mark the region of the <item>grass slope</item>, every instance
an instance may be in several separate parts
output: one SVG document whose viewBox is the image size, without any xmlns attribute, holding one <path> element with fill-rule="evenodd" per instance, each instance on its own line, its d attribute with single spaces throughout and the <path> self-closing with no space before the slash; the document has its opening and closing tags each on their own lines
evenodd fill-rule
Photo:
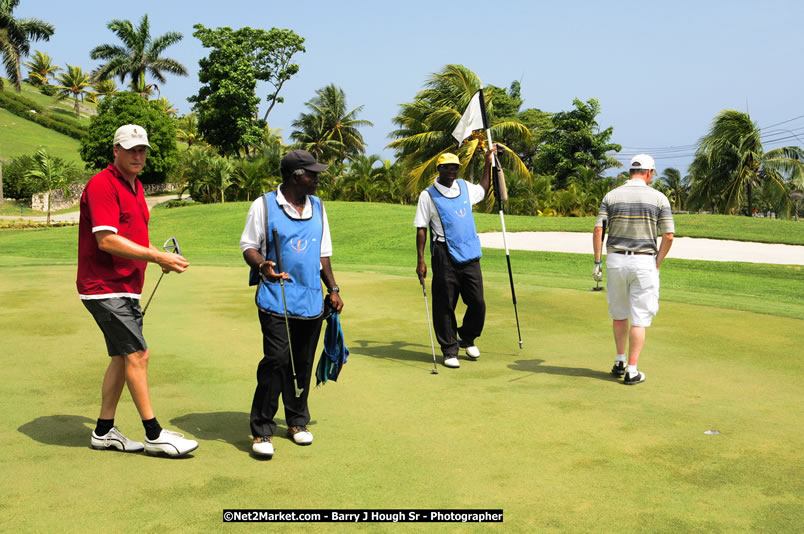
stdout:
<svg viewBox="0 0 804 534">
<path fill-rule="evenodd" d="M 18 156 L 34 154 L 40 147 L 45 147 L 51 155 L 59 157 L 67 161 L 71 161 L 83 168 L 83 164 L 78 151 L 80 146 L 79 141 L 35 123 L 16 116 L 4 109 L 0 108 L 0 158 L 7 159 Z"/>
<path fill-rule="evenodd" d="M 51 154 L 67 161 L 73 161 L 83 168 L 83 163 L 78 152 L 79 146 L 79 141 L 50 129 L 12 114 L 4 109 L 0 108 L 0 158 L 7 159 L 17 156 L 35 153 L 40 146 L 46 147 Z M 55 115 L 61 115 L 73 122 L 77 122 L 88 128 L 90 121 L 88 115 L 83 114 L 78 118 L 74 116 L 72 100 L 61 100 L 42 94 L 32 86 L 23 83 L 21 95 L 50 110 Z M 90 103 L 81 103 L 82 110 L 94 113 L 95 105 Z M 6 79 L 6 91 L 14 91 Z"/>
<path fill-rule="evenodd" d="M 60 100 L 58 98 L 45 95 L 40 92 L 36 87 L 26 83 L 22 83 L 22 90 L 20 94 L 26 98 L 59 114 L 61 114 L 88 127 L 90 122 L 87 112 L 94 114 L 97 106 L 91 102 L 85 101 L 79 103 L 82 114 L 77 118 L 74 113 L 74 102 L 72 98 Z M 6 79 L 6 91 L 14 91 L 10 83 Z"/>
</svg>

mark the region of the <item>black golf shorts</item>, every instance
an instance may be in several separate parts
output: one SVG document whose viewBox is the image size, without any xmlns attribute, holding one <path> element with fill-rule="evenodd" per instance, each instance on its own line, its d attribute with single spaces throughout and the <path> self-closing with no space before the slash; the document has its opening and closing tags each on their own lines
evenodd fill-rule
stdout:
<svg viewBox="0 0 804 534">
<path fill-rule="evenodd" d="M 82 300 L 83 304 L 90 312 L 103 333 L 109 356 L 123 356 L 147 349 L 147 345 L 142 333 L 143 321 L 143 316 L 138 299 L 124 297 L 87 300 Z"/>
</svg>

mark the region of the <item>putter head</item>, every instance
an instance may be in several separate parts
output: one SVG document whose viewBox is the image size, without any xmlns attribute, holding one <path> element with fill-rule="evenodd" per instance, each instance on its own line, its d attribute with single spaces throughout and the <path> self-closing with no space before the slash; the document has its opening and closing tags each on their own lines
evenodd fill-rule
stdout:
<svg viewBox="0 0 804 534">
<path fill-rule="evenodd" d="M 181 255 L 181 250 L 176 237 L 171 237 L 164 243 L 163 248 L 166 252 L 169 252 Z"/>
<path fill-rule="evenodd" d="M 431 372 L 431 374 L 438 374 L 438 373 L 437 369 L 434 368 Z"/>
</svg>

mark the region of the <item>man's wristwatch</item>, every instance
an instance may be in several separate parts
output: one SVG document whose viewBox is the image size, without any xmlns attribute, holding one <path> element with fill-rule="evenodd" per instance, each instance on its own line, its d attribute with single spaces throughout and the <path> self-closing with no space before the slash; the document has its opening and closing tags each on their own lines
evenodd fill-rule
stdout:
<svg viewBox="0 0 804 534">
<path fill-rule="evenodd" d="M 337 285 L 335 285 L 330 288 L 327 289 L 327 293 L 330 294 L 335 293 L 339 293 L 339 286 Z"/>
</svg>

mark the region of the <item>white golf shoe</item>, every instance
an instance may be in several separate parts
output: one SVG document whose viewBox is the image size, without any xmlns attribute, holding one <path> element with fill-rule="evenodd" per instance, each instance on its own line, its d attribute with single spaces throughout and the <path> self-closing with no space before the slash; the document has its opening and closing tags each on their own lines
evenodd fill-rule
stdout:
<svg viewBox="0 0 804 534">
<path fill-rule="evenodd" d="M 198 448 L 198 443 L 193 440 L 185 439 L 183 434 L 163 429 L 158 438 L 154 440 L 150 440 L 146 438 L 144 444 L 145 452 L 150 455 L 166 455 L 172 457 L 177 457 L 182 456 L 191 452 Z"/>
<path fill-rule="evenodd" d="M 473 360 L 477 360 L 480 356 L 480 352 L 477 346 L 473 345 L 466 347 L 465 352 L 466 350 L 466 355 L 469 359 Z"/>
<path fill-rule="evenodd" d="M 477 346 L 474 345 L 459 339 L 459 346 L 465 349 L 465 352 L 468 359 L 473 360 L 477 360 L 480 356 L 480 352 Z"/>
<path fill-rule="evenodd" d="M 460 368 L 460 363 L 456 355 L 444 355 L 444 359 L 443 362 L 445 367 L 452 368 Z"/>
<path fill-rule="evenodd" d="M 295 443 L 301 445 L 310 445 L 313 440 L 313 434 L 308 430 L 306 426 L 290 426 L 288 429 L 288 436 L 292 438 Z"/>
<path fill-rule="evenodd" d="M 91 448 L 99 450 L 117 450 L 125 452 L 138 452 L 144 449 L 143 443 L 130 440 L 123 435 L 116 427 L 112 427 L 105 435 L 101 436 L 96 435 L 94 431 L 92 432 L 91 443 Z"/>
<path fill-rule="evenodd" d="M 252 448 L 253 453 L 258 456 L 263 457 L 271 458 L 274 453 L 274 449 L 271 436 L 263 436 L 254 438 Z"/>
</svg>

